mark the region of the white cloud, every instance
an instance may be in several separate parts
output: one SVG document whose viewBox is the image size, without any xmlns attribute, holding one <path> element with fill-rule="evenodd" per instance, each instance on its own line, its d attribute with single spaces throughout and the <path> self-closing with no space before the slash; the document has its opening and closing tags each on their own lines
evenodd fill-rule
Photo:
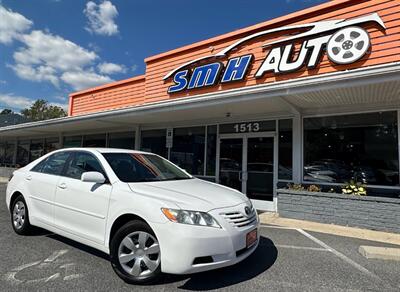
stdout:
<svg viewBox="0 0 400 292">
<path fill-rule="evenodd" d="M 114 81 L 107 74 L 122 73 L 128 71 L 124 65 L 104 62 L 97 65 L 100 59 L 95 51 L 86 49 L 71 41 L 46 31 L 38 30 L 33 30 L 26 33 L 18 33 L 27 29 L 33 24 L 22 15 L 6 10 L 0 4 L 0 19 L 3 21 L 1 13 L 7 16 L 7 19 L 18 19 L 22 24 L 25 20 L 25 27 L 20 26 L 18 32 L 11 36 L 3 37 L 0 41 L 8 41 L 14 38 L 22 44 L 13 54 L 14 63 L 6 65 L 14 70 L 17 76 L 23 79 L 38 82 L 48 82 L 52 84 L 56 87 L 60 87 L 64 83 L 70 86 L 75 90 L 79 90 L 90 87 Z M 89 19 L 96 20 L 101 30 L 108 34 L 118 27 L 109 24 L 109 20 L 113 21 L 114 17 L 118 14 L 115 7 L 109 1 L 105 1 L 98 5 L 88 2 L 87 11 L 91 16 Z M 0 38 L 6 27 L 10 25 L 0 21 Z"/>
<path fill-rule="evenodd" d="M 109 1 L 103 1 L 102 3 L 98 4 L 92 1 L 88 1 L 86 5 L 84 12 L 88 20 L 88 25 L 84 28 L 88 31 L 95 34 L 110 36 L 118 33 L 118 26 L 114 20 L 117 16 L 118 12 L 115 6 Z"/>
<path fill-rule="evenodd" d="M 29 20 L 22 15 L 11 10 L 7 9 L 0 4 L 0 43 L 6 44 L 10 43 L 22 33 L 30 28 L 33 22 Z"/>
<path fill-rule="evenodd" d="M 61 101 L 66 101 L 67 99 L 67 97 L 62 95 L 58 95 L 54 96 L 54 99 Z"/>
<path fill-rule="evenodd" d="M 4 94 L 0 93 L 0 107 L 3 108 L 8 108 L 20 110 L 31 106 L 33 102 L 34 101 L 30 99 L 25 97 L 12 95 L 13 94 Z"/>
<path fill-rule="evenodd" d="M 104 75 L 100 75 L 94 72 L 89 72 L 78 71 L 74 72 L 66 72 L 62 74 L 61 79 L 66 83 L 72 86 L 75 90 L 79 90 L 100 85 L 112 82 L 113 81 L 115 81 L 109 77 Z"/>
<path fill-rule="evenodd" d="M 103 62 L 104 63 L 99 64 L 98 67 L 99 72 L 103 74 L 111 74 L 122 73 L 126 73 L 127 70 L 125 66 L 123 65 L 119 65 L 119 64 Z"/>
<path fill-rule="evenodd" d="M 64 110 L 68 110 L 68 105 L 69 107 L 68 103 L 64 103 L 50 102 L 49 105 L 53 106 L 57 106 L 63 108 Z"/>
<path fill-rule="evenodd" d="M 27 46 L 14 53 L 14 58 L 17 63 L 28 65 L 38 65 L 43 64 L 52 68 L 65 71 L 68 70 L 75 70 L 91 63 L 98 57 L 94 52 L 89 51 L 74 43 L 59 36 L 36 30 L 28 34 L 24 35 L 19 39 Z"/>
<path fill-rule="evenodd" d="M 60 76 L 65 73 L 78 71 L 84 74 L 85 69 L 93 63 L 98 57 L 94 52 L 87 50 L 76 44 L 59 36 L 36 30 L 28 34 L 20 36 L 19 39 L 25 46 L 18 49 L 13 56 L 16 64 L 9 65 L 21 79 L 39 82 L 43 81 L 47 81 L 53 84 L 54 86 L 59 87 L 60 83 Z M 91 69 L 88 69 L 90 74 Z"/>
</svg>

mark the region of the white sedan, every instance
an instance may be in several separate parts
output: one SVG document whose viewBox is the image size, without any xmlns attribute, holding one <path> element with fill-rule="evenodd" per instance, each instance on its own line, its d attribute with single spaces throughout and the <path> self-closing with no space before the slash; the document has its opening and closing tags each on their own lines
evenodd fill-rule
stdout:
<svg viewBox="0 0 400 292">
<path fill-rule="evenodd" d="M 32 231 L 32 226 L 40 227 L 98 249 L 109 254 L 113 269 L 127 283 L 144 283 L 157 279 L 161 273 L 185 274 L 209 270 L 235 264 L 249 256 L 257 247 L 259 240 L 259 220 L 257 214 L 248 198 L 236 190 L 195 178 L 167 160 L 155 154 L 128 150 L 104 148 L 75 148 L 59 150 L 48 154 L 22 168 L 15 171 L 7 187 L 6 202 L 11 214 L 12 225 L 16 233 L 23 235 Z"/>
</svg>

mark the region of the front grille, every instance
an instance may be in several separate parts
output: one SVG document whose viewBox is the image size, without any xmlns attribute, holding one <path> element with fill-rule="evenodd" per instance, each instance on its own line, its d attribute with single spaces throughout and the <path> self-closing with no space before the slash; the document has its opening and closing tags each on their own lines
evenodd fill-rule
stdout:
<svg viewBox="0 0 400 292">
<path fill-rule="evenodd" d="M 222 217 L 226 219 L 228 222 L 237 227 L 244 227 L 250 225 L 255 222 L 257 217 L 256 213 L 254 209 L 253 208 L 249 216 L 247 216 L 240 212 L 239 211 L 222 213 Z"/>
</svg>

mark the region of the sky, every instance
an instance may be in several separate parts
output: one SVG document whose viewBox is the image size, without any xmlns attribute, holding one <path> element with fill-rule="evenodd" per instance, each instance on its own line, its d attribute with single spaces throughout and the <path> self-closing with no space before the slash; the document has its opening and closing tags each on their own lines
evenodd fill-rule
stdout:
<svg viewBox="0 0 400 292">
<path fill-rule="evenodd" d="M 0 109 L 9 108 L 17 112 L 29 106 L 37 99 L 44 99 L 55 105 L 67 108 L 69 93 L 91 87 L 131 77 L 145 73 L 144 58 L 245 27 L 325 2 L 326 0 L 228 0 L 113 0 L 109 1 L 57 0 L 0 0 Z"/>
</svg>

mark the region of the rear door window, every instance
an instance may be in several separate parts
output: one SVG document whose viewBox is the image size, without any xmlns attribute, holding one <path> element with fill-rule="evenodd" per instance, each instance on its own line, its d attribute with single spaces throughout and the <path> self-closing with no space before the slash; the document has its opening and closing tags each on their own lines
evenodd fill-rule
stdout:
<svg viewBox="0 0 400 292">
<path fill-rule="evenodd" d="M 46 159 L 41 166 L 41 162 L 31 170 L 34 171 L 39 171 L 43 173 L 55 175 L 61 175 L 62 172 L 66 162 L 70 156 L 70 152 L 60 152 L 52 155 L 47 159 Z"/>
</svg>

